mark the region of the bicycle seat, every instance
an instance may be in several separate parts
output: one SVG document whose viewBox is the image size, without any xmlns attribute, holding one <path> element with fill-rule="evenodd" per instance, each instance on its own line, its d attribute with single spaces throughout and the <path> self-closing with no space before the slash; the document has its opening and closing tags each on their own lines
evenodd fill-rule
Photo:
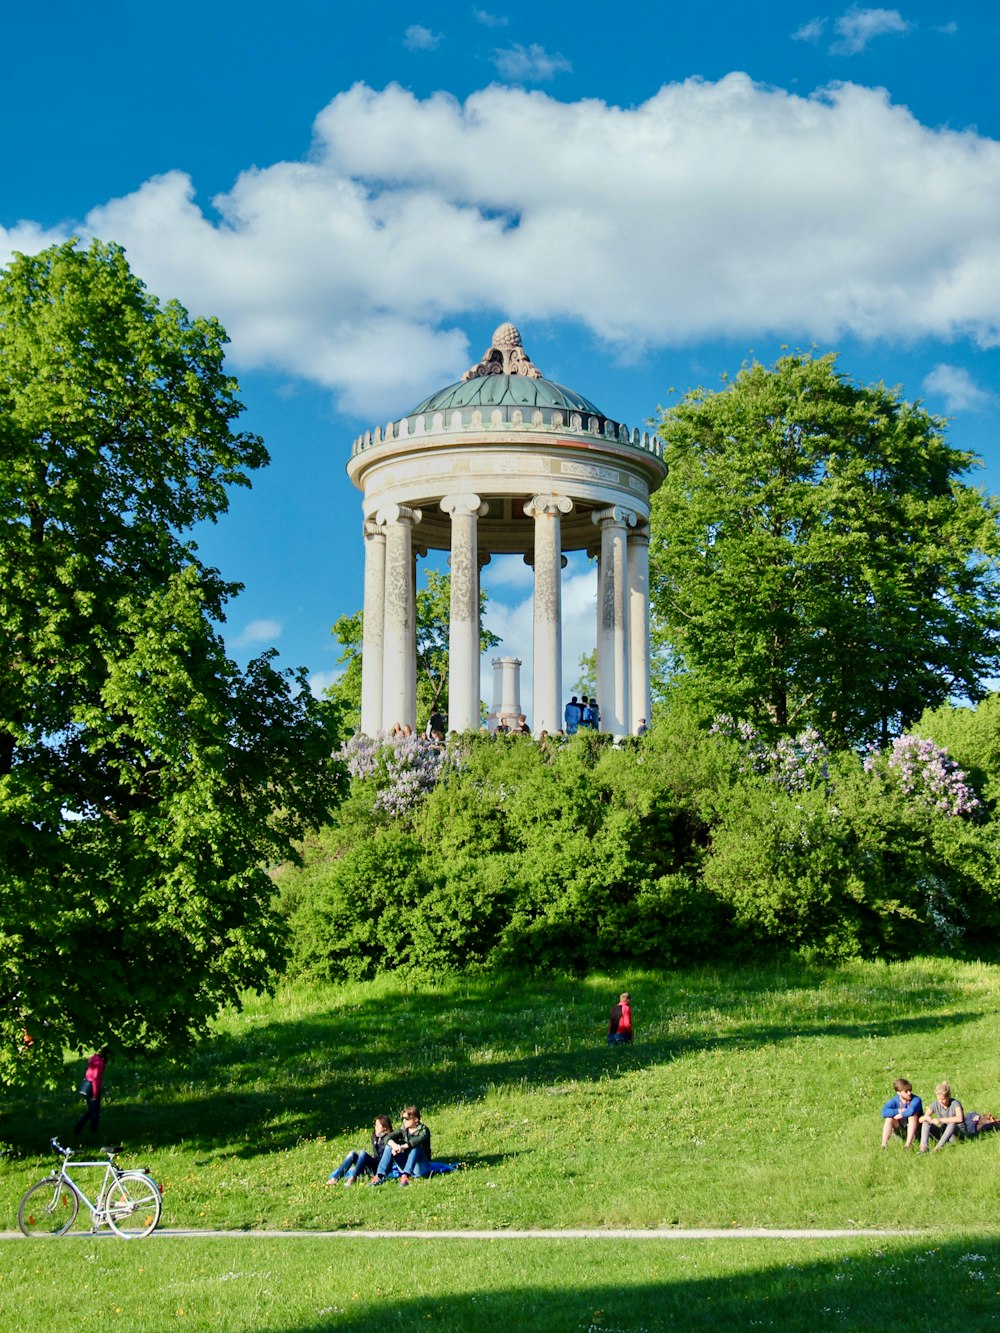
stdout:
<svg viewBox="0 0 1000 1333">
<path fill-rule="evenodd" d="M 121 1145 L 115 1146 L 102 1146 L 99 1151 L 103 1154 L 110 1156 L 114 1156 L 120 1153 L 123 1149 Z"/>
</svg>

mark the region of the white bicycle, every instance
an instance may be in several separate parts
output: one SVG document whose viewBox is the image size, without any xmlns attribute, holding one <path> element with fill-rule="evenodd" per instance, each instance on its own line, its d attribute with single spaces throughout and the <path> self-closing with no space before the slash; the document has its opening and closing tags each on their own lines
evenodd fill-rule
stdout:
<svg viewBox="0 0 1000 1333">
<path fill-rule="evenodd" d="M 74 1224 L 82 1201 L 90 1211 L 93 1231 L 106 1224 L 122 1239 L 133 1239 L 148 1236 L 158 1224 L 162 1208 L 161 1188 L 145 1168 L 121 1170 L 114 1161 L 121 1147 L 105 1147 L 99 1150 L 106 1159 L 102 1161 L 76 1161 L 73 1168 L 104 1168 L 105 1175 L 96 1198 L 93 1202 L 69 1172 L 69 1163 L 74 1150 L 63 1148 L 54 1137 L 50 1143 L 62 1159 L 57 1172 L 31 1186 L 20 1201 L 17 1224 L 25 1237 L 58 1237 L 66 1234 Z"/>
</svg>

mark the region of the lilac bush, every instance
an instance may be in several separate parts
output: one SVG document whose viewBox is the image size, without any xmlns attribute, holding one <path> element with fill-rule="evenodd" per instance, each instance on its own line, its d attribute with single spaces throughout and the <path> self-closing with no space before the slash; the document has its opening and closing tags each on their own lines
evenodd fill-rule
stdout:
<svg viewBox="0 0 1000 1333">
<path fill-rule="evenodd" d="M 417 736 L 397 736 L 381 733 L 374 739 L 360 733 L 341 745 L 340 755 L 353 779 L 374 781 L 377 791 L 373 807 L 395 816 L 401 815 L 412 809 L 424 794 L 433 788 L 450 761 L 448 752 L 433 745 L 424 738 Z"/>
<path fill-rule="evenodd" d="M 928 739 L 905 733 L 894 740 L 890 750 L 871 754 L 864 761 L 865 771 L 882 773 L 893 778 L 905 796 L 949 816 L 969 815 L 981 810 L 981 803 L 969 785 L 966 774 L 944 749 Z"/>
<path fill-rule="evenodd" d="M 727 736 L 739 744 L 742 754 L 741 766 L 744 772 L 766 777 L 787 792 L 800 792 L 828 781 L 828 751 L 817 731 L 809 727 L 794 737 L 783 737 L 775 745 L 768 744 L 753 725 L 745 720 L 737 721 L 727 713 L 716 717 L 710 730 L 714 734 Z"/>
</svg>

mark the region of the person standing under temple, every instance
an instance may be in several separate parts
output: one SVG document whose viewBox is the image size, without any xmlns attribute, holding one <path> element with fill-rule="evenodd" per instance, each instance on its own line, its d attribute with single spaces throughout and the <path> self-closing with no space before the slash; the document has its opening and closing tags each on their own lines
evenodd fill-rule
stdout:
<svg viewBox="0 0 1000 1333">
<path fill-rule="evenodd" d="M 571 736 L 576 734 L 581 724 L 583 713 L 583 706 L 574 694 L 564 708 L 564 722 L 566 734 Z"/>
</svg>

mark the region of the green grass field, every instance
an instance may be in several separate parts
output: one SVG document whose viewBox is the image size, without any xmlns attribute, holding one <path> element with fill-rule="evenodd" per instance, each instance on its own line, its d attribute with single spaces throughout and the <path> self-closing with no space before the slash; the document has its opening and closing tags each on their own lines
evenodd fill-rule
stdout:
<svg viewBox="0 0 1000 1333">
<path fill-rule="evenodd" d="M 884 1330 L 901 1323 L 910 1330 L 995 1327 L 1000 1309 L 1000 1246 L 956 1236 L 945 1242 L 800 1241 L 642 1242 L 392 1240 L 239 1240 L 162 1240 L 128 1243 L 105 1240 L 5 1243 L 0 1280 L 0 1315 L 4 1329 L 30 1327 L 57 1331 L 116 1327 L 134 1333 L 158 1333 L 165 1328 L 290 1331 L 325 1329 L 569 1330 L 593 1333 L 691 1328 Z"/>
<path fill-rule="evenodd" d="M 506 1318 L 525 1328 L 616 1329 L 710 1326 L 731 1317 L 753 1326 L 879 1328 L 902 1315 L 919 1329 L 945 1317 L 979 1328 L 1000 1312 L 1000 1231 L 995 1220 L 1000 1133 L 928 1157 L 879 1147 L 879 1109 L 895 1076 L 906 1075 L 928 1102 L 944 1077 L 967 1107 L 1000 1113 L 1000 969 L 927 958 L 907 963 L 659 973 L 573 980 L 454 979 L 435 985 L 394 980 L 322 990 L 290 987 L 231 1016 L 182 1063 L 109 1063 L 102 1138 L 126 1144 L 123 1161 L 147 1164 L 164 1185 L 163 1227 L 354 1230 L 426 1228 L 721 1227 L 919 1228 L 920 1237 L 799 1241 L 363 1240 L 358 1237 L 123 1241 L 78 1235 L 53 1243 L 8 1242 L 0 1279 L 0 1314 L 7 1329 L 26 1300 L 49 1329 L 85 1327 L 81 1292 L 92 1291 L 132 1329 L 184 1320 L 189 1327 L 300 1329 L 414 1324 L 463 1329 Z M 372 1117 L 413 1100 L 422 1104 L 438 1157 L 466 1163 L 466 1170 L 404 1189 L 326 1188 L 324 1178 L 348 1148 L 363 1146 Z M 72 1093 L 83 1067 L 74 1062 L 62 1094 L 7 1102 L 0 1123 L 0 1226 L 14 1228 L 19 1194 L 50 1165 L 49 1136 L 66 1136 L 80 1108 Z M 624 984 L 632 993 L 638 1033 L 633 1049 L 604 1044 L 606 1010 Z"/>
</svg>

